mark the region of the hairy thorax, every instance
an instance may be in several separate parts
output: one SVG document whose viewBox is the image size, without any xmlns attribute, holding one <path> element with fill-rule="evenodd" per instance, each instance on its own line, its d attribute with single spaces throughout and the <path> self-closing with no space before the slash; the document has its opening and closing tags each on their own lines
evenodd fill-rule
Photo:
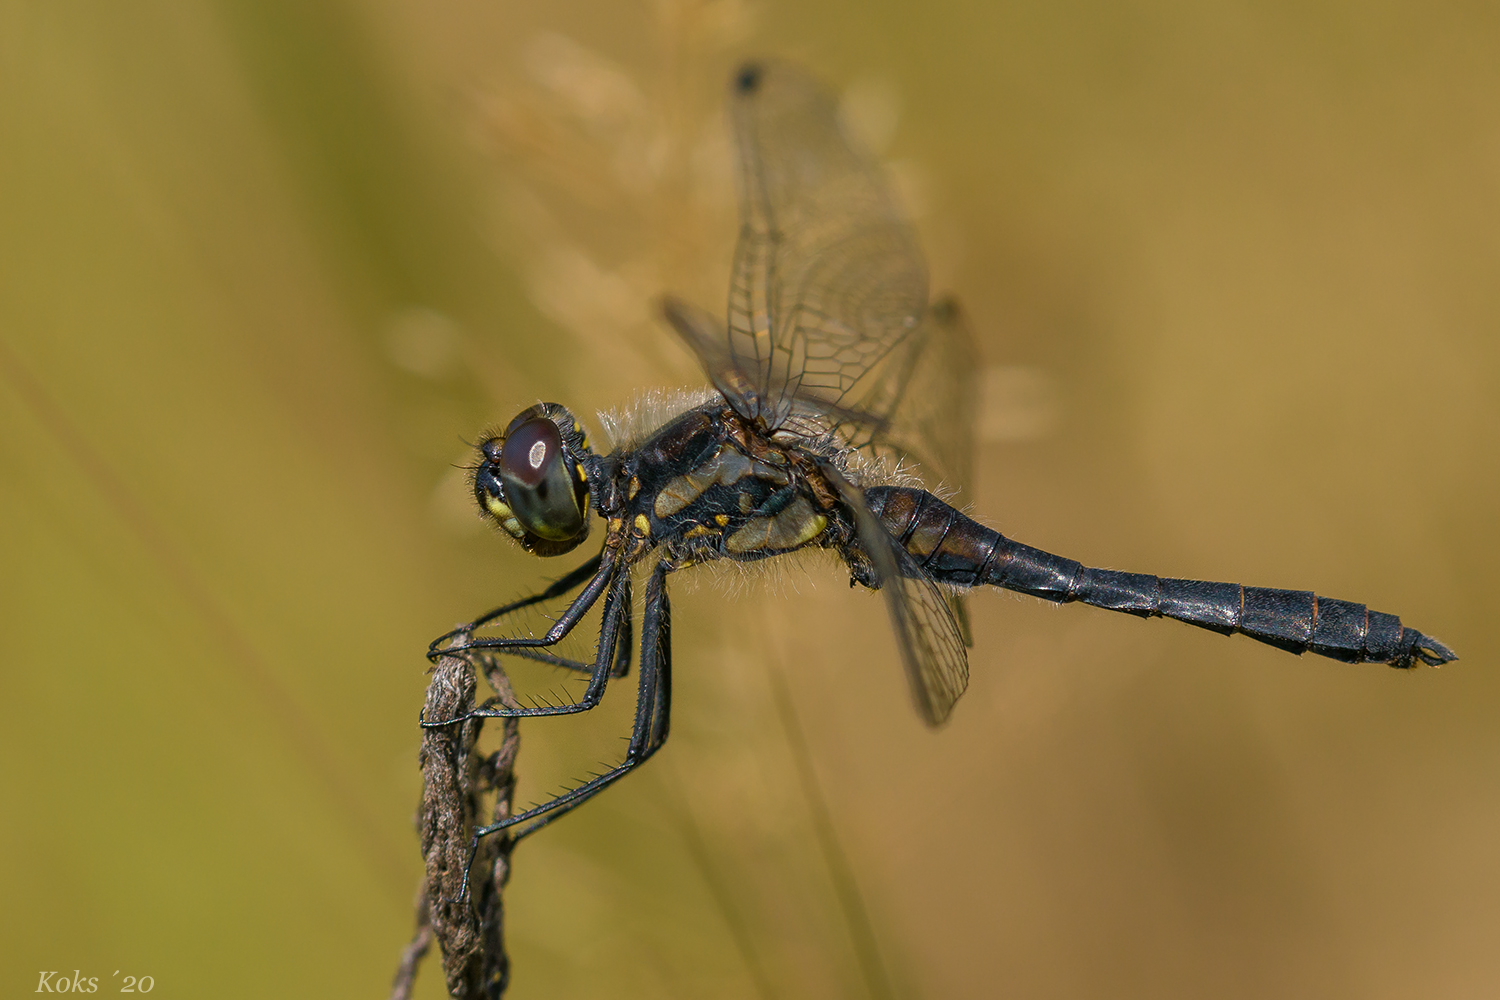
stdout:
<svg viewBox="0 0 1500 1000">
<path fill-rule="evenodd" d="M 686 411 L 633 449 L 611 456 L 609 487 L 599 510 L 608 519 L 611 539 L 623 547 L 632 561 L 658 549 L 681 566 L 725 558 L 742 561 L 756 560 L 811 546 L 845 546 L 851 532 L 820 466 L 837 456 L 837 449 L 782 448 L 720 400 Z"/>
</svg>

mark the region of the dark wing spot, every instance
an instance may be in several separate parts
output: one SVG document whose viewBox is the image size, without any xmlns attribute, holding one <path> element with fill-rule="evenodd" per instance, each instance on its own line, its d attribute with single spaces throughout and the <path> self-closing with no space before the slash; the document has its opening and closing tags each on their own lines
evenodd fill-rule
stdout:
<svg viewBox="0 0 1500 1000">
<path fill-rule="evenodd" d="M 757 64 L 751 63 L 741 67 L 735 79 L 736 89 L 742 93 L 753 93 L 759 88 L 762 72 L 761 67 Z"/>
</svg>

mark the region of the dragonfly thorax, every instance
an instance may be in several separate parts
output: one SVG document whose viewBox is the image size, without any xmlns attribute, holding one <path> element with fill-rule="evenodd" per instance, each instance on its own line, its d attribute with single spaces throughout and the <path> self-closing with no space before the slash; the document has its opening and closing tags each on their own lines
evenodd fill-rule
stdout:
<svg viewBox="0 0 1500 1000">
<path fill-rule="evenodd" d="M 847 537 L 846 520 L 840 515 L 838 502 L 818 471 L 819 455 L 806 445 L 782 448 L 720 398 L 682 414 L 635 447 L 605 458 L 608 484 L 600 499 L 600 510 L 633 559 L 661 547 L 680 565 L 725 558 L 749 562 L 812 545 L 837 544 Z"/>
</svg>

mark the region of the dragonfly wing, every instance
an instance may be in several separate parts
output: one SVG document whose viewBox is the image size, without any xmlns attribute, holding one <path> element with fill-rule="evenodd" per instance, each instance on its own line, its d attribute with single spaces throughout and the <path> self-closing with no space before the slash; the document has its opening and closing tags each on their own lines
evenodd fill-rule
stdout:
<svg viewBox="0 0 1500 1000">
<path fill-rule="evenodd" d="M 839 436 L 864 454 L 883 462 L 916 461 L 929 484 L 943 484 L 945 498 L 967 494 L 971 486 L 974 447 L 973 432 L 978 400 L 977 372 L 978 357 L 971 333 L 956 301 L 947 297 L 929 307 L 924 317 L 922 337 L 900 346 L 870 371 L 846 397 L 854 408 L 846 414 L 833 414 Z M 945 595 L 965 645 L 972 645 L 972 634 L 963 596 L 952 592 Z"/>
<path fill-rule="evenodd" d="M 919 336 L 901 345 L 866 374 L 844 399 L 848 410 L 831 414 L 841 438 L 867 455 L 884 460 L 906 458 L 917 461 L 930 485 L 945 484 L 949 495 L 966 492 L 971 484 L 974 447 L 973 431 L 978 399 L 978 354 L 961 310 L 954 299 L 944 298 L 927 309 Z"/>
<path fill-rule="evenodd" d="M 966 484 L 972 449 L 974 351 L 956 308 L 927 305 L 927 272 L 916 238 L 875 160 L 844 132 L 832 93 L 812 75 L 793 65 L 771 61 L 743 66 L 731 84 L 730 117 L 739 156 L 741 227 L 731 278 L 726 334 L 702 311 L 670 299 L 663 308 L 670 323 L 699 356 L 718 389 L 765 430 L 820 437 L 833 426 L 848 443 L 868 453 L 908 453 L 955 487 Z M 943 722 L 966 687 L 968 675 L 963 608 L 929 577 L 869 509 L 862 492 L 829 462 L 824 467 L 856 521 L 859 545 L 886 600 L 917 709 L 931 726 Z"/>
<path fill-rule="evenodd" d="M 742 225 L 731 280 L 728 333 L 730 355 L 758 390 L 765 423 L 774 427 L 784 418 L 794 397 L 837 406 L 865 374 L 900 345 L 920 338 L 927 297 L 927 270 L 912 230 L 888 186 L 879 164 L 850 138 L 839 121 L 836 99 L 820 81 L 795 65 L 770 61 L 743 66 L 731 86 L 731 122 L 738 150 Z"/>
<path fill-rule="evenodd" d="M 672 296 L 665 296 L 660 303 L 663 316 L 686 344 L 694 351 L 716 388 L 742 416 L 753 420 L 758 411 L 757 394 L 747 374 L 734 359 L 722 332 L 722 324 L 705 310 Z"/>
<path fill-rule="evenodd" d="M 950 607 L 948 596 L 929 576 L 868 508 L 861 490 L 829 467 L 823 471 L 836 486 L 855 517 L 860 547 L 872 564 L 889 612 L 916 707 L 929 726 L 942 725 L 968 684 L 968 668 L 965 639 Z"/>
</svg>

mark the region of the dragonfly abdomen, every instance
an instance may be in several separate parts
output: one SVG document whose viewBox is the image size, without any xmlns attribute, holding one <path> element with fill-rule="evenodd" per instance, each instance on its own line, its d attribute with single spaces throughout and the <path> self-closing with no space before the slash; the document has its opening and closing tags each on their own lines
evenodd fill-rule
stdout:
<svg viewBox="0 0 1500 1000">
<path fill-rule="evenodd" d="M 931 576 L 942 582 L 960 586 L 992 585 L 1061 603 L 1073 601 L 1145 617 L 1163 616 L 1225 634 L 1239 633 L 1297 654 L 1309 652 L 1349 662 L 1383 662 L 1399 667 L 1412 667 L 1417 660 L 1434 666 L 1457 658 L 1444 644 L 1402 624 L 1397 616 L 1374 611 L 1361 604 L 1322 597 L 1311 592 L 1249 587 L 1238 584 L 1168 578 L 1096 568 L 1019 543 L 972 519 L 924 490 L 896 487 L 874 487 L 865 492 L 872 511 Z"/>
</svg>

